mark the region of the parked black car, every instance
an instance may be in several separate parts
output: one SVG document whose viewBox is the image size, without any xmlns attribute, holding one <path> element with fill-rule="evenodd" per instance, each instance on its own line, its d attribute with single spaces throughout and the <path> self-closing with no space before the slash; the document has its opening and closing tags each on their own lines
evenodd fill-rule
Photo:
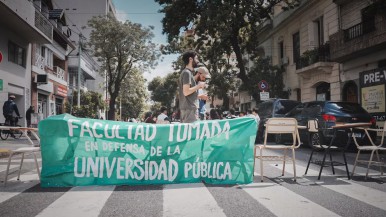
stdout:
<svg viewBox="0 0 386 217">
<path fill-rule="evenodd" d="M 284 117 L 286 113 L 287 113 L 295 107 L 300 104 L 301 104 L 301 102 L 287 99 L 271 99 L 266 101 L 265 101 L 257 105 L 258 113 L 260 120 L 258 128 L 258 132 L 257 141 L 261 144 L 264 140 L 264 136 L 265 126 L 264 126 L 268 118 L 277 117 Z M 268 137 L 269 141 L 273 141 L 273 139 Z"/>
<path fill-rule="evenodd" d="M 372 123 L 372 127 L 375 127 L 376 120 L 364 109 L 358 103 L 325 101 L 313 101 L 311 102 L 303 103 L 299 105 L 286 114 L 285 117 L 292 117 L 297 119 L 299 125 L 307 126 L 308 120 L 318 120 L 320 128 L 329 128 L 339 123 L 347 123 L 370 122 Z M 307 130 L 300 130 L 300 137 L 302 142 L 310 144 L 316 143 L 323 144 L 329 144 L 333 135 L 332 130 L 321 130 L 319 133 L 309 137 Z M 343 131 L 338 131 L 336 140 L 336 145 L 347 144 L 348 135 Z M 355 134 L 359 141 L 364 142 L 365 140 L 365 133 L 357 131 Z M 283 139 L 279 135 L 276 139 L 277 142 L 282 142 Z M 375 139 L 376 135 L 374 132 L 371 136 Z"/>
</svg>

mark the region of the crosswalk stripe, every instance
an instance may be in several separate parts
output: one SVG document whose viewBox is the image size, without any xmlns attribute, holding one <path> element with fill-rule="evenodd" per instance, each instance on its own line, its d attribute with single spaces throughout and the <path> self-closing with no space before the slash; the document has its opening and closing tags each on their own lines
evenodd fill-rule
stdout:
<svg viewBox="0 0 386 217">
<path fill-rule="evenodd" d="M 61 216 L 65 217 L 70 216 L 86 216 L 90 217 L 94 216 L 98 216 L 105 203 L 115 188 L 115 186 L 89 186 L 85 187 L 74 187 L 69 191 L 59 198 L 49 206 L 36 216 L 44 217 Z"/>
<path fill-rule="evenodd" d="M 240 187 L 249 194 L 256 200 L 267 208 L 273 213 L 279 217 L 289 217 L 294 216 L 292 217 L 306 216 L 304 217 L 313 216 L 317 217 L 328 216 L 340 216 L 335 213 L 311 201 L 306 198 L 299 195 L 280 185 L 273 183 L 264 182 L 262 183 L 254 183 L 243 186 Z M 255 172 L 255 176 L 259 176 L 261 175 Z"/>
<path fill-rule="evenodd" d="M 348 183 L 347 185 L 332 185 L 326 184 L 328 185 L 321 185 L 324 187 L 339 193 L 355 199 L 376 207 L 381 209 L 386 210 L 386 193 L 381 191 L 370 188 L 356 183 L 347 179 L 337 178 L 340 181 Z M 320 171 L 314 170 L 309 168 L 307 175 L 302 178 L 306 179 L 310 176 L 317 177 Z M 307 168 L 297 164 L 296 169 L 300 171 L 304 171 Z M 294 174 L 292 170 L 286 168 L 286 172 L 290 174 Z M 323 175 L 320 181 L 316 181 L 316 183 L 323 184 Z M 283 165 L 279 165 L 279 167 L 281 166 Z"/>
<path fill-rule="evenodd" d="M 39 183 L 39 179 L 37 174 L 35 174 L 37 173 L 33 171 L 27 173 L 21 174 L 20 181 L 16 181 L 17 177 L 11 178 L 13 179 L 8 180 L 6 188 L 6 191 L 2 191 L 0 195 L 0 203 L 1 203 L 13 197 L 30 188 L 38 184 Z"/>
<path fill-rule="evenodd" d="M 200 216 L 204 217 L 206 216 L 221 217 L 225 216 L 223 210 L 219 207 L 214 198 L 210 193 L 204 184 L 200 183 L 195 183 L 193 184 L 184 184 L 166 185 L 164 186 L 163 195 L 164 202 L 163 205 L 163 216 L 167 217 L 172 216 L 182 216 L 187 217 L 191 216 L 193 217 Z"/>
</svg>

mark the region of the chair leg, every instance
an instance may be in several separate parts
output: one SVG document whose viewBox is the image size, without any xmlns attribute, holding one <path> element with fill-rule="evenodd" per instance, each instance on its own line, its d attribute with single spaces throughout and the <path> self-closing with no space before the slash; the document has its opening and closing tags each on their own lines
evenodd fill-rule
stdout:
<svg viewBox="0 0 386 217">
<path fill-rule="evenodd" d="M 292 158 L 293 164 L 294 176 L 294 180 L 296 183 L 296 176 L 297 178 L 296 173 L 296 166 L 295 153 L 295 149 L 292 148 Z"/>
<path fill-rule="evenodd" d="M 17 180 L 20 180 L 20 176 L 23 162 L 24 158 L 24 154 L 26 153 L 22 153 L 22 157 L 20 163 L 18 174 L 18 176 Z"/>
<path fill-rule="evenodd" d="M 380 166 L 380 170 L 382 176 L 383 174 L 383 164 L 382 166 L 381 162 L 378 150 L 375 151 L 377 158 L 378 162 Z"/>
<path fill-rule="evenodd" d="M 254 158 L 253 171 L 253 178 L 254 176 L 255 168 L 256 154 L 256 144 L 254 147 Z"/>
<path fill-rule="evenodd" d="M 309 160 L 307 166 L 305 173 L 306 176 L 307 173 L 309 168 L 310 162 L 311 162 L 314 151 L 313 149 L 312 152 L 311 152 Z"/>
<path fill-rule="evenodd" d="M 324 156 L 322 161 L 320 171 L 318 176 L 318 180 L 320 180 L 321 174 L 323 169 L 323 165 L 324 165 L 327 153 L 328 150 L 325 150 Z"/>
<path fill-rule="evenodd" d="M 345 151 L 342 152 L 342 153 L 345 165 L 347 176 L 349 181 L 351 179 L 350 176 L 348 168 L 347 159 L 346 158 Z"/>
<path fill-rule="evenodd" d="M 263 163 L 262 150 L 264 149 L 260 148 L 260 168 L 261 172 L 260 170 L 261 174 L 261 182 L 265 181 L 263 179 Z"/>
<path fill-rule="evenodd" d="M 352 175 L 350 176 L 354 176 L 354 174 L 356 167 L 357 163 L 361 150 L 358 150 L 358 151 L 355 162 L 353 168 Z"/>
<path fill-rule="evenodd" d="M 329 152 L 330 160 L 330 162 L 333 174 L 335 175 L 335 172 L 333 164 L 331 152 Z"/>
<path fill-rule="evenodd" d="M 5 175 L 4 184 L 4 186 L 6 186 L 8 177 L 9 171 L 10 166 L 12 157 L 13 156 L 13 152 L 10 152 L 10 157 L 9 155 L 8 163 Z"/>
<path fill-rule="evenodd" d="M 284 176 L 285 167 L 286 161 L 287 149 L 284 149 L 283 163 L 282 176 Z"/>
<path fill-rule="evenodd" d="M 33 152 L 35 163 L 37 171 L 39 177 L 39 181 L 41 179 L 40 175 L 41 177 L 40 173 L 39 166 L 37 159 L 36 154 L 37 153 Z"/>
<path fill-rule="evenodd" d="M 370 166 L 372 162 L 373 156 L 375 151 L 374 149 L 371 153 L 370 159 L 368 165 L 366 173 L 365 179 L 367 179 Z"/>
</svg>

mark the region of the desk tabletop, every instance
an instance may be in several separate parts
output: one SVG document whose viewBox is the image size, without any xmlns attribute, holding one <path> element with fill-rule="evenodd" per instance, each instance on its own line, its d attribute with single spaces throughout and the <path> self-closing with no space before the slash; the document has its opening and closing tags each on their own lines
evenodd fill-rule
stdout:
<svg viewBox="0 0 386 217">
<path fill-rule="evenodd" d="M 367 122 L 361 122 L 359 123 L 343 123 L 339 124 L 338 122 L 335 126 L 332 126 L 333 129 L 348 128 L 363 127 L 368 127 L 372 125 L 371 123 Z"/>
<path fill-rule="evenodd" d="M 23 127 L 7 126 L 0 126 L 0 130 L 21 130 L 36 131 L 37 133 L 38 129 L 38 128 Z"/>
</svg>

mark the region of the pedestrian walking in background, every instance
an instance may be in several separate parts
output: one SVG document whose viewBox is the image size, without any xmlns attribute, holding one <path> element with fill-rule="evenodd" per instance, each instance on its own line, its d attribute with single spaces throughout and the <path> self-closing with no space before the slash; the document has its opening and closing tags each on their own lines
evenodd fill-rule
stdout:
<svg viewBox="0 0 386 217">
<path fill-rule="evenodd" d="M 197 53 L 193 51 L 187 51 L 182 55 L 182 59 L 185 65 L 185 67 L 181 72 L 179 80 L 179 97 L 180 115 L 181 123 L 191 123 L 197 120 L 198 98 L 198 90 L 205 87 L 205 82 L 200 82 L 196 83 L 194 76 L 194 68 L 196 68 L 199 62 Z"/>
<path fill-rule="evenodd" d="M 31 114 L 34 113 L 34 107 L 32 106 L 30 106 L 26 112 L 26 115 L 27 127 L 31 127 Z"/>
<path fill-rule="evenodd" d="M 169 124 L 170 122 L 170 120 L 168 116 L 167 115 L 167 108 L 165 107 L 161 107 L 160 112 L 161 112 L 158 116 L 157 118 L 157 122 L 155 123 L 160 124 Z"/>
</svg>

